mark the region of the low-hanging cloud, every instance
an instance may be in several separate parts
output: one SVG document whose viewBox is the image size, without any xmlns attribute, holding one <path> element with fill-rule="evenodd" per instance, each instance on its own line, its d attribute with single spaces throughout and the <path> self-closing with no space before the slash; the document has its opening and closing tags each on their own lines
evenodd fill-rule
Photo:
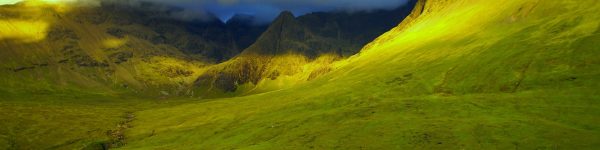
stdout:
<svg viewBox="0 0 600 150">
<path fill-rule="evenodd" d="M 289 10 L 293 12 L 297 15 L 301 15 L 306 13 L 318 11 L 333 11 L 331 10 L 355 11 L 381 9 L 391 9 L 396 8 L 407 3 L 408 0 L 143 0 L 148 1 L 166 3 L 183 6 L 194 9 L 204 9 L 216 14 L 224 21 L 236 13 L 241 13 L 254 15 L 263 21 L 269 21 L 276 17 L 278 13 L 284 10 Z"/>
<path fill-rule="evenodd" d="M 355 11 L 381 9 L 392 9 L 405 4 L 411 0 L 76 0 L 80 3 L 91 4 L 97 4 L 100 2 L 117 2 L 127 4 L 135 4 L 141 2 L 151 2 L 169 5 L 179 6 L 187 9 L 185 15 L 189 15 L 193 12 L 198 13 L 204 13 L 209 12 L 214 14 L 222 20 L 225 21 L 235 14 L 238 13 L 250 15 L 254 15 L 261 22 L 268 22 L 275 18 L 281 11 L 286 10 L 292 11 L 295 15 L 301 15 L 307 13 L 318 11 L 328 11 L 339 10 L 352 12 Z M 17 0 L 7 0 L 10 1 L 19 1 Z M 64 0 L 67 1 L 74 1 L 72 0 Z"/>
</svg>

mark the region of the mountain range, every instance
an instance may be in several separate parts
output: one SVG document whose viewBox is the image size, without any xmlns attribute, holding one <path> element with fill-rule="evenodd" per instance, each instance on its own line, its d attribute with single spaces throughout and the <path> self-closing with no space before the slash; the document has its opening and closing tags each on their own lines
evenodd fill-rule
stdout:
<svg viewBox="0 0 600 150">
<path fill-rule="evenodd" d="M 296 18 L 289 12 L 284 12 L 270 25 L 255 24 L 252 16 L 238 14 L 226 22 L 222 22 L 215 16 L 207 13 L 202 17 L 177 18 L 172 16 L 184 13 L 184 9 L 147 2 L 132 5 L 108 1 L 96 6 L 83 6 L 70 8 L 66 10 L 50 5 L 36 5 L 31 2 L 25 2 L 11 6 L 3 6 L 3 12 L 12 12 L 20 16 L 12 16 L 8 20 L 18 20 L 12 18 L 42 18 L 47 25 L 43 32 L 47 32 L 47 36 L 35 42 L 4 41 L 0 46 L 11 51 L 3 51 L 4 55 L 13 58 L 3 60 L 5 81 L 5 85 L 19 85 L 15 87 L 5 87 L 15 90 L 59 90 L 88 89 L 93 91 L 106 92 L 144 93 L 157 96 L 178 95 L 213 97 L 232 96 L 250 92 L 257 93 L 284 88 L 279 86 L 258 89 L 258 82 L 274 80 L 281 75 L 293 76 L 300 73 L 299 68 L 326 54 L 331 57 L 323 60 L 327 64 L 339 58 L 346 57 L 356 53 L 360 47 L 397 24 L 411 10 L 408 6 L 390 10 L 348 13 L 344 12 L 325 12 L 308 14 Z M 271 61 L 284 54 L 296 54 L 295 63 L 281 58 L 279 62 Z M 328 69 L 306 70 L 314 75 L 309 78 L 314 78 L 319 74 L 325 73 Z M 238 85 L 248 83 L 252 90 L 237 90 Z M 20 74 L 36 74 L 43 71 L 45 75 L 24 77 Z M 34 52 L 20 49 L 35 49 L 42 46 L 43 51 Z M 41 89 L 37 84 L 46 84 L 50 86 L 45 89 Z M 32 55 L 38 55 L 44 59 L 31 58 Z M 31 19 L 19 19 L 26 23 Z M 24 82 L 31 82 L 36 84 L 20 84 Z M 30 11 L 38 12 L 29 14 L 25 13 Z"/>
<path fill-rule="evenodd" d="M 139 5 L 121 5 L 106 3 L 94 7 L 32 1 L 0 6 L 0 115 L 0 149 L 596 149 L 600 144 L 600 92 L 600 14 L 600 3 L 594 0 L 565 0 L 559 1 L 525 0 L 490 1 L 486 0 L 415 0 L 398 9 L 357 12 L 318 12 L 297 16 L 284 10 L 271 24 L 262 26 L 251 21 L 253 17 L 241 14 L 226 22 L 219 21 L 209 14 L 191 17 L 181 17 L 181 9 L 146 2 Z M 136 9 L 140 7 L 149 7 L 161 9 Z"/>
</svg>

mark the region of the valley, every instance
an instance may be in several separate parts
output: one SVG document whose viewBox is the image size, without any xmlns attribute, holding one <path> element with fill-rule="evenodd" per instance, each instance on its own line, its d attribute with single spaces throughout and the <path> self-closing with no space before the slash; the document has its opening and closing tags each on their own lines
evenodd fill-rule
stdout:
<svg viewBox="0 0 600 150">
<path fill-rule="evenodd" d="M 97 18 L 76 16 L 111 8 L 115 14 L 130 14 L 117 12 L 119 5 L 90 8 L 31 3 L 0 6 L 0 127 L 0 149 L 594 149 L 600 145 L 600 57 L 600 4 L 593 0 L 544 1 L 540 0 L 491 1 L 475 0 L 416 0 L 397 10 L 375 11 L 349 14 L 325 12 L 296 16 L 289 12 L 283 12 L 268 26 L 250 26 L 216 22 L 202 26 L 182 27 L 190 22 L 150 17 L 124 16 L 131 19 L 116 19 L 114 14 L 101 15 Z M 240 29 L 248 32 L 241 35 L 224 35 L 219 33 L 239 33 Z M 357 20 L 366 20 L 374 24 L 354 24 Z M 368 18 L 386 18 L 376 23 Z"/>
</svg>

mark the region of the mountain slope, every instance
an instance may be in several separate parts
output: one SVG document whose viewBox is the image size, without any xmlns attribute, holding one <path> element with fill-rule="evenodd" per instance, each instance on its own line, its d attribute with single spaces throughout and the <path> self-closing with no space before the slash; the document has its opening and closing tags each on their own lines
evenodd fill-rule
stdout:
<svg viewBox="0 0 600 150">
<path fill-rule="evenodd" d="M 144 93 L 149 96 L 182 95 L 191 95 L 188 88 L 204 70 L 205 66 L 226 60 L 240 53 L 242 49 L 250 45 L 266 27 L 249 25 L 244 23 L 232 24 L 224 24 L 210 14 L 197 18 L 173 18 L 186 10 L 178 8 L 148 3 L 143 3 L 138 6 L 109 2 L 105 2 L 97 6 L 72 6 L 65 4 L 49 4 L 37 1 L 27 1 L 19 4 L 0 6 L 0 50 L 0 62 L 1 90 L 25 93 L 39 93 L 78 90 L 92 92 L 137 94 Z M 249 32 L 237 32 L 237 30 L 249 30 Z"/>
<path fill-rule="evenodd" d="M 223 55 L 224 61 L 231 54 L 240 53 L 236 49 L 220 50 L 228 47 L 241 48 L 245 45 L 253 43 L 254 35 L 267 28 L 238 22 L 220 23 L 208 16 L 207 20 L 197 20 L 193 18 L 172 18 L 183 10 L 166 6 L 143 3 L 138 6 L 119 5 L 112 3 L 105 3 L 97 7 L 80 6 L 74 7 L 57 1 L 50 4 L 43 1 L 32 0 L 21 4 L 0 6 L 0 113 L 7 114 L 0 116 L 0 149 L 103 149 L 123 145 L 129 137 L 124 137 L 137 111 L 174 106 L 182 103 L 203 101 L 197 98 L 186 97 L 206 97 L 200 93 L 192 91 L 190 85 Z M 321 57 L 309 63 L 302 53 L 268 60 L 280 66 L 274 68 L 285 69 L 290 60 L 311 64 L 315 67 L 324 68 L 317 73 L 327 72 L 329 67 L 320 65 L 333 61 L 328 57 Z M 275 83 L 265 91 L 277 90 L 284 86 L 284 82 Z M 236 92 L 228 96 L 237 96 Z M 147 7 L 156 9 L 140 8 L 136 7 Z M 311 77 L 308 73 L 304 79 Z"/>
<path fill-rule="evenodd" d="M 540 1 L 536 0 L 494 1 L 467 0 L 421 0 L 410 18 L 396 28 L 383 35 L 363 49 L 361 53 L 337 64 L 339 68 L 311 82 L 288 89 L 250 96 L 189 104 L 168 108 L 148 110 L 135 113 L 139 116 L 131 131 L 127 133 L 128 143 L 123 149 L 190 149 L 199 147 L 211 149 L 432 149 L 594 149 L 600 145 L 599 94 L 597 90 L 599 84 L 600 66 L 598 43 L 600 39 L 599 5 L 593 0 Z"/>
<path fill-rule="evenodd" d="M 199 92 L 210 97 L 210 93 L 220 93 L 224 91 L 227 95 L 240 96 L 281 89 L 313 79 L 334 69 L 333 62 L 347 56 L 357 53 L 360 48 L 379 35 L 392 28 L 409 13 L 414 4 L 413 2 L 392 10 L 380 10 L 376 11 L 347 13 L 348 12 L 323 12 L 307 14 L 296 18 L 291 12 L 282 12 L 256 42 L 246 49 L 239 55 L 229 61 L 210 67 L 196 82 Z"/>
</svg>

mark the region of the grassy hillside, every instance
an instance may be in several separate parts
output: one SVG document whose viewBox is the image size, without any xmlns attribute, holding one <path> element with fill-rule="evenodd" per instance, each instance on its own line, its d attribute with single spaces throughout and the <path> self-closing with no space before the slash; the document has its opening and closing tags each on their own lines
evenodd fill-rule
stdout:
<svg viewBox="0 0 600 150">
<path fill-rule="evenodd" d="M 50 4 L 37 1 L 30 1 L 12 5 L 5 5 L 0 7 L 0 56 L 0 78 L 1 89 L 5 91 L 32 93 L 55 92 L 74 90 L 79 90 L 109 93 L 141 93 L 153 97 L 169 95 L 192 95 L 187 89 L 203 71 L 205 66 L 215 63 L 213 56 L 214 50 L 226 49 L 227 44 L 217 44 L 218 40 L 214 40 L 198 29 L 215 30 L 211 26 L 220 30 L 226 30 L 224 25 L 212 25 L 208 23 L 204 24 L 192 21 L 188 22 L 155 16 L 143 16 L 161 12 L 161 10 L 143 12 L 132 6 L 125 6 L 106 4 L 99 6 L 83 6 L 73 7 L 67 4 L 55 3 Z M 225 38 L 232 35 L 211 34 L 216 39 Z M 199 27 L 187 27 L 193 24 Z M 215 44 L 223 47 L 216 48 Z M 210 26 L 205 28 L 201 25 Z"/>
<path fill-rule="evenodd" d="M 0 6 L 0 114 L 0 149 L 80 149 L 86 147 L 97 147 L 107 143 L 119 143 L 118 138 L 122 122 L 128 119 L 129 113 L 150 107 L 161 106 L 172 101 L 163 99 L 179 95 L 193 95 L 187 92 L 187 85 L 191 84 L 203 71 L 203 67 L 212 63 L 199 56 L 187 54 L 183 49 L 167 43 L 154 43 L 150 38 L 158 34 L 151 28 L 136 22 L 125 25 L 115 23 L 113 18 L 128 18 L 108 13 L 92 13 L 101 11 L 99 7 L 73 7 L 60 3 L 49 4 L 38 1 L 30 1 L 25 3 Z M 114 27 L 122 27 L 121 32 L 134 32 L 137 34 L 112 32 Z M 184 30 L 180 28 L 169 28 L 178 31 Z M 173 36 L 182 32 L 172 32 Z"/>
<path fill-rule="evenodd" d="M 214 22 L 201 22 L 193 20 L 177 20 L 168 15 L 182 10 L 149 3 L 142 6 L 154 9 L 142 9 L 132 6 L 109 3 L 93 6 L 75 6 L 57 1 L 52 3 L 45 1 L 31 0 L 20 4 L 0 6 L 0 112 L 6 115 L 0 116 L 0 149 L 68 149 L 114 147 L 123 144 L 123 131 L 129 127 L 128 122 L 132 121 L 133 112 L 146 109 L 166 107 L 186 102 L 203 100 L 207 95 L 190 90 L 190 85 L 216 60 L 230 57 L 249 44 L 255 39 L 252 35 L 262 31 L 262 27 L 250 26 L 245 22 L 229 22 L 225 24 Z M 310 61 L 304 56 L 299 54 L 279 57 L 270 61 L 274 63 L 268 73 L 278 72 L 283 75 L 308 70 L 317 70 L 316 74 L 303 74 L 292 77 L 283 77 L 276 81 L 259 83 L 263 89 L 254 89 L 250 85 L 246 85 L 247 91 L 227 94 L 234 96 L 277 90 L 283 87 L 288 87 L 330 70 L 328 65 L 337 57 L 323 56 Z M 303 68 L 294 68 L 287 72 L 287 64 L 302 63 Z M 384 22 L 397 22 L 400 20 L 384 20 Z M 232 45 L 219 45 L 220 41 Z M 233 33 L 228 33 L 224 28 L 231 29 Z M 403 16 L 388 15 L 399 19 Z M 192 96 L 196 99 L 184 99 Z"/>
<path fill-rule="evenodd" d="M 594 149 L 600 146 L 600 94 L 596 89 L 600 88 L 600 42 L 600 4 L 593 0 L 565 0 L 561 1 L 535 0 L 486 1 L 481 0 L 420 0 L 411 16 L 401 24 L 369 44 L 358 54 L 350 58 L 332 63 L 327 57 L 322 59 L 327 65 L 325 74 L 308 82 L 303 82 L 285 89 L 243 97 L 203 100 L 197 98 L 181 99 L 140 98 L 105 92 L 104 88 L 122 90 L 128 89 L 108 87 L 96 80 L 91 80 L 87 74 L 102 74 L 103 70 L 84 71 L 85 66 L 101 65 L 104 59 L 110 67 L 145 65 L 144 69 L 168 67 L 191 69 L 203 65 L 201 61 L 187 61 L 177 58 L 152 57 L 157 63 L 134 63 L 135 58 L 117 66 L 94 48 L 119 44 L 122 39 L 100 32 L 95 25 L 78 25 L 74 33 L 87 32 L 99 33 L 80 38 L 101 41 L 91 43 L 107 43 L 88 46 L 79 43 L 91 59 L 70 59 L 68 64 L 58 65 L 63 54 L 53 55 L 55 48 L 39 41 L 52 38 L 33 34 L 50 32 L 52 20 L 39 19 L 54 17 L 6 17 L 11 13 L 3 13 L 0 23 L 1 66 L 7 69 L 0 71 L 0 114 L 8 114 L 0 117 L 0 132 L 0 149 L 100 149 L 104 146 L 125 149 Z M 306 62 L 292 54 L 279 61 Z M 39 9 L 19 9 L 3 8 L 12 11 L 26 11 L 34 16 Z M 145 45 L 148 41 L 127 37 L 128 41 Z M 176 48 L 159 51 L 150 44 L 148 52 L 166 52 Z M 127 80 L 127 73 L 118 73 L 118 79 Z M 4 51 L 8 46 L 19 47 L 18 51 Z M 163 69 L 178 73 L 189 74 L 179 69 Z M 191 83 L 196 78 L 177 78 Z M 324 67 L 315 62 L 309 67 Z M 285 84 L 293 79 L 272 83 Z M 57 39 L 69 39 L 69 33 Z M 167 78 L 161 75 L 147 78 Z M 51 15 L 54 13 L 38 13 L 38 15 Z M 123 87 L 120 82 L 113 85 Z M 152 74 L 159 71 L 147 70 Z"/>
<path fill-rule="evenodd" d="M 360 54 L 336 64 L 334 71 L 312 82 L 288 89 L 245 97 L 218 100 L 136 112 L 138 119 L 132 123 L 135 127 L 125 134 L 130 138 L 123 149 L 319 149 L 506 149 L 594 149 L 600 145 L 600 120 L 598 84 L 600 66 L 599 51 L 600 32 L 597 12 L 600 8 L 594 0 L 541 1 L 535 0 L 503 1 L 455 0 L 431 0 L 420 2 L 412 17 L 397 28 L 383 35 L 364 49 Z"/>
</svg>

